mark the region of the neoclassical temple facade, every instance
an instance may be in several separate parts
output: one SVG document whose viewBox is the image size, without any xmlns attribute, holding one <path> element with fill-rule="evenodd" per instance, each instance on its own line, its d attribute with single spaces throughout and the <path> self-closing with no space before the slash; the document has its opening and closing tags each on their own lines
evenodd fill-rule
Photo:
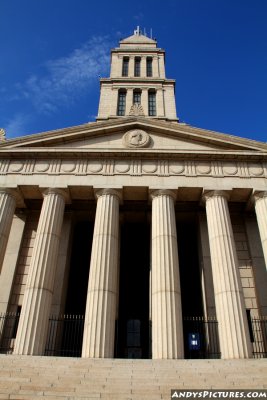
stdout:
<svg viewBox="0 0 267 400">
<path fill-rule="evenodd" d="M 117 357 L 167 359 L 187 358 L 190 350 L 197 350 L 205 329 L 205 346 L 209 341 L 209 321 L 216 321 L 220 358 L 251 358 L 255 352 L 251 320 L 258 318 L 264 323 L 267 311 L 267 144 L 234 136 L 201 129 L 179 122 L 176 113 L 174 92 L 175 81 L 165 77 L 165 54 L 156 41 L 143 35 L 137 30 L 111 51 L 111 77 L 101 79 L 99 110 L 96 122 L 7 140 L 2 135 L 0 149 L 0 310 L 1 316 L 19 315 L 12 337 L 12 353 L 17 354 L 44 355 L 52 316 L 84 316 L 80 345 L 81 357 L 110 358 Z M 259 330 L 262 354 L 267 354 L 265 325 L 261 324 Z M 187 320 L 205 322 L 200 331 L 185 328 Z M 2 324 L 0 334 L 4 337 L 6 326 Z"/>
</svg>

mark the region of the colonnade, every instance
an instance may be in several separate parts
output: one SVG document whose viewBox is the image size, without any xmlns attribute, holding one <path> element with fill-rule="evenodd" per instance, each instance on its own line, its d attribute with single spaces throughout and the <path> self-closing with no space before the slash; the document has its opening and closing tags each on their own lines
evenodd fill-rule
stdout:
<svg viewBox="0 0 267 400">
<path fill-rule="evenodd" d="M 96 191 L 97 202 L 86 307 L 82 357 L 113 357 L 119 263 L 119 205 L 122 197 L 119 190 L 103 189 Z M 152 357 L 156 359 L 170 359 L 183 358 L 182 314 L 175 212 L 175 194 L 170 190 L 151 190 L 152 213 Z M 209 191 L 203 195 L 206 209 L 217 317 L 222 358 L 248 358 L 252 356 L 248 327 L 246 320 L 244 301 L 238 267 L 238 262 L 228 206 L 228 196 L 226 191 Z M 47 332 L 57 261 L 58 249 L 66 199 L 66 193 L 62 190 L 53 188 L 45 191 L 31 262 L 14 349 L 14 354 L 43 354 Z M 0 261 L 2 263 L 16 204 L 14 192 L 4 189 L 0 193 Z M 259 192 L 254 195 L 256 213 L 265 260 L 267 265 L 267 192 Z"/>
</svg>

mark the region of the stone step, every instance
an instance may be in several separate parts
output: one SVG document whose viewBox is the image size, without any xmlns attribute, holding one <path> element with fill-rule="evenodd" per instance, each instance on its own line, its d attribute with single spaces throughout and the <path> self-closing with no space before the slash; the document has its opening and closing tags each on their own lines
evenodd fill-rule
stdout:
<svg viewBox="0 0 267 400">
<path fill-rule="evenodd" d="M 133 400 L 170 400 L 170 389 L 267 389 L 267 359 L 231 360 L 136 360 L 104 359 L 87 359 L 29 356 L 0 355 L 0 399 L 27 400 L 33 399 L 38 400 L 84 400 L 88 399 Z"/>
</svg>

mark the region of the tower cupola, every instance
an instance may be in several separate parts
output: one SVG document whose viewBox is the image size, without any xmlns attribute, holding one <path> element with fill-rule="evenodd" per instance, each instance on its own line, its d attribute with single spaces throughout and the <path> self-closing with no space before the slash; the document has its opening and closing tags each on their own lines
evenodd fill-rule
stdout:
<svg viewBox="0 0 267 400">
<path fill-rule="evenodd" d="M 174 90 L 175 88 L 175 80 L 171 79 L 166 79 L 165 70 L 165 51 L 157 46 L 157 41 L 141 33 L 138 26 L 134 34 L 120 41 L 118 48 L 112 49 L 111 54 L 111 62 L 110 77 L 100 79 L 100 100 L 97 120 L 102 120 L 125 117 L 133 115 L 164 120 L 177 121 Z"/>
</svg>

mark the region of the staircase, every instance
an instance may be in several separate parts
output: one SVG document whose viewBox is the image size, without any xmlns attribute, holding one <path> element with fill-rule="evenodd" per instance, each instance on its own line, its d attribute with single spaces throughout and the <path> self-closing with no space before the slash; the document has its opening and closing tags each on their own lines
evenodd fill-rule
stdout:
<svg viewBox="0 0 267 400">
<path fill-rule="evenodd" d="M 27 400 L 84 400 L 99 399 L 122 400 L 169 400 L 171 389 L 267 389 L 267 359 L 231 360 L 137 360 L 111 359 L 92 359 L 27 356 L 0 355 L 0 399 Z"/>
</svg>

